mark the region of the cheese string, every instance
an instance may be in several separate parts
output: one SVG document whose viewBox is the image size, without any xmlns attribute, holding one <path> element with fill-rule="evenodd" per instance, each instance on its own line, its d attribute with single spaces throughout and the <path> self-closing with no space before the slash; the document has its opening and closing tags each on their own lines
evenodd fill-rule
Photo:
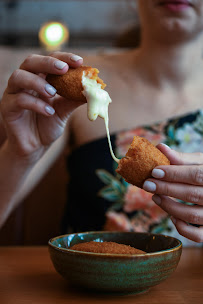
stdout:
<svg viewBox="0 0 203 304">
<path fill-rule="evenodd" d="M 106 130 L 108 141 L 110 152 L 112 157 L 115 162 L 119 163 L 119 160 L 115 155 L 113 151 L 111 142 L 110 138 L 109 129 L 109 123 L 108 112 L 107 115 L 105 115 L 104 119 Z"/>
<path fill-rule="evenodd" d="M 86 97 L 87 101 L 87 115 L 90 121 L 92 121 L 96 120 L 98 116 L 104 119 L 106 130 L 108 141 L 110 152 L 113 159 L 115 161 L 119 164 L 119 160 L 115 155 L 112 148 L 109 131 L 109 124 L 108 109 L 109 103 L 113 102 L 112 101 L 109 95 L 106 91 L 101 88 L 101 84 L 98 84 L 95 79 L 92 79 L 88 77 L 87 78 L 83 72 L 82 81 L 83 89 L 82 94 Z"/>
</svg>

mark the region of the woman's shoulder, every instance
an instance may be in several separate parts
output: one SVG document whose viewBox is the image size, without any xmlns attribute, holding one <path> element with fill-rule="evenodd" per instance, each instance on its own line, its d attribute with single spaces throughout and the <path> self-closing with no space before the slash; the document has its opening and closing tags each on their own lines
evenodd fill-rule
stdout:
<svg viewBox="0 0 203 304">
<path fill-rule="evenodd" d="M 98 68 L 100 72 L 105 74 L 109 74 L 117 73 L 118 69 L 122 66 L 125 66 L 125 61 L 128 61 L 131 53 L 131 51 L 129 50 L 118 49 L 120 48 L 109 51 L 108 50 L 100 53 L 99 50 L 97 54 L 86 56 L 84 58 L 84 65 L 89 65 L 93 67 Z"/>
<path fill-rule="evenodd" d="M 120 59 L 120 58 L 126 54 L 126 50 L 114 49 L 110 51 L 107 50 L 101 51 L 98 50 L 96 53 L 89 55 L 84 56 L 84 63 L 87 63 L 88 65 L 95 64 L 109 64 L 115 62 Z"/>
</svg>

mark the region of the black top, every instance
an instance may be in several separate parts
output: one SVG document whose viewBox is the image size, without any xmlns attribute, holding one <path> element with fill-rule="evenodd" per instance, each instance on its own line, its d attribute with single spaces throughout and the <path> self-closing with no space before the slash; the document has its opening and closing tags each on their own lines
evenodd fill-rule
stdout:
<svg viewBox="0 0 203 304">
<path fill-rule="evenodd" d="M 110 154 L 107 138 L 106 137 L 86 144 L 80 147 L 71 154 L 68 159 L 67 164 L 70 180 L 68 187 L 68 198 L 63 223 L 63 233 L 70 229 L 74 232 L 97 230 L 101 230 L 105 221 L 105 214 L 111 203 L 98 195 L 99 190 L 104 186 L 104 184 L 95 173 L 95 170 L 101 168 L 106 168 L 112 174 L 114 174 L 113 161 Z M 115 147 L 115 136 L 111 136 L 112 148 L 114 151 Z"/>
<path fill-rule="evenodd" d="M 144 232 L 163 233 L 180 239 L 185 245 L 194 245 L 194 243 L 180 236 L 177 232 L 168 215 L 152 201 L 152 194 L 129 184 L 122 179 L 115 171 L 117 164 L 112 158 L 109 149 L 107 137 L 104 137 L 84 145 L 73 151 L 67 160 L 67 164 L 70 180 L 67 193 L 67 203 L 62 224 L 62 233 L 82 232 L 86 231 L 105 230 L 133 231 Z M 155 146 L 161 142 L 166 144 L 177 151 L 186 152 L 203 152 L 203 111 L 199 110 L 180 116 L 176 116 L 171 119 L 150 125 L 147 125 L 128 130 L 121 131 L 111 136 L 112 146 L 113 150 L 118 158 L 124 157 L 135 135 L 147 138 Z"/>
</svg>

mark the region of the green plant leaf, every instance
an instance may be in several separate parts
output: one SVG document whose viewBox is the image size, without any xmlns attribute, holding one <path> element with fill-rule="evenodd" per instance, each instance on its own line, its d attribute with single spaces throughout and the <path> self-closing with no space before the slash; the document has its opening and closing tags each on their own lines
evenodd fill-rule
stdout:
<svg viewBox="0 0 203 304">
<path fill-rule="evenodd" d="M 109 201 L 117 201 L 122 199 L 122 195 L 112 187 L 111 186 L 107 186 L 103 188 L 98 192 L 98 194 L 99 196 L 108 200 Z"/>
<path fill-rule="evenodd" d="M 101 169 L 99 169 L 95 171 L 97 175 L 102 181 L 104 183 L 107 185 L 111 185 L 111 187 L 115 189 L 115 190 L 121 194 L 124 194 L 126 190 L 126 187 L 123 186 L 122 182 L 115 177 L 111 174 L 105 170 Z"/>
</svg>

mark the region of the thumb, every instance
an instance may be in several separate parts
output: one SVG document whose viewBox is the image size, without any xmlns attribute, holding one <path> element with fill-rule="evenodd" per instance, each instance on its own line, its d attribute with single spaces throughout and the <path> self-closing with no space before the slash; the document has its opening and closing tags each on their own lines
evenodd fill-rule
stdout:
<svg viewBox="0 0 203 304">
<path fill-rule="evenodd" d="M 78 101 L 74 101 L 68 100 L 62 97 L 59 97 L 57 101 L 54 103 L 54 107 L 57 114 L 60 118 L 62 120 L 66 121 L 69 117 L 70 115 L 75 109 L 84 104 L 84 102 Z"/>
<path fill-rule="evenodd" d="M 168 146 L 164 144 L 161 144 L 157 145 L 157 147 L 169 160 L 172 166 L 173 165 L 199 165 L 203 164 L 203 153 L 198 152 L 194 153 L 188 153 L 178 152 L 172 149 Z"/>
</svg>

